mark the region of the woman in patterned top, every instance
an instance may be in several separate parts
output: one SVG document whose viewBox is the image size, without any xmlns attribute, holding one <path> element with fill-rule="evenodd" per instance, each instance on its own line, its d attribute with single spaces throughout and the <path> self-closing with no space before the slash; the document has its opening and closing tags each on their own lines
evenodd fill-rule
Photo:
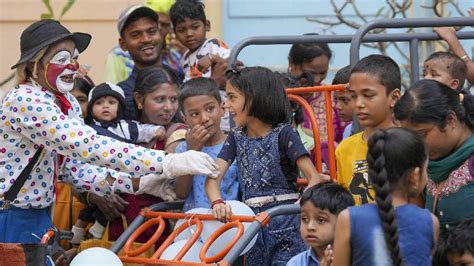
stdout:
<svg viewBox="0 0 474 266">
<path fill-rule="evenodd" d="M 117 189 L 133 192 L 151 180 L 157 179 L 160 175 L 169 176 L 188 174 L 206 174 L 217 175 L 217 170 L 211 158 L 203 153 L 191 153 L 167 155 L 161 151 L 150 150 L 130 144 L 125 144 L 107 137 L 97 135 L 95 131 L 85 125 L 80 117 L 81 110 L 78 103 L 69 92 L 73 88 L 75 75 L 78 69 L 77 57 L 79 53 L 86 49 L 91 39 L 89 34 L 71 32 L 54 20 L 40 20 L 31 25 L 21 34 L 21 58 L 11 69 L 16 69 L 19 85 L 7 92 L 1 103 L 0 112 L 0 134 L 4 139 L 0 153 L 0 223 L 0 242 L 12 242 L 29 243 L 40 242 L 34 237 L 43 235 L 51 225 L 49 209 L 54 198 L 56 178 L 62 169 L 65 177 L 79 190 L 92 190 L 97 193 L 112 193 Z M 130 173 L 133 178 L 114 179 L 99 166 Z M 32 159 L 33 163 L 30 170 L 27 166 Z"/>
<path fill-rule="evenodd" d="M 473 133 L 474 125 L 474 97 L 470 95 L 462 95 L 439 82 L 432 80 L 421 80 L 413 85 L 400 99 L 395 106 L 394 111 L 396 118 L 401 121 L 401 125 L 415 130 L 422 135 L 429 149 L 429 157 L 428 172 L 429 178 L 426 191 L 426 201 L 425 206 L 437 216 L 443 229 L 455 226 L 465 219 L 474 218 L 474 204 L 468 204 L 474 202 L 474 137 Z"/>
</svg>

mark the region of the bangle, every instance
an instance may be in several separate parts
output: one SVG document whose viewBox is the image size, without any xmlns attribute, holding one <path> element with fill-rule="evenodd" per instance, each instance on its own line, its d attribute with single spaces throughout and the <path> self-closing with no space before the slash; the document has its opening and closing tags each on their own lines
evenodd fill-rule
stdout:
<svg viewBox="0 0 474 266">
<path fill-rule="evenodd" d="M 211 204 L 211 209 L 213 209 L 215 205 L 220 204 L 224 204 L 226 203 L 222 200 L 224 199 L 216 199 L 218 200 L 214 200 Z"/>
<path fill-rule="evenodd" d="M 467 61 L 465 60 L 469 58 L 467 54 L 459 58 L 462 60 L 465 61 Z"/>
</svg>

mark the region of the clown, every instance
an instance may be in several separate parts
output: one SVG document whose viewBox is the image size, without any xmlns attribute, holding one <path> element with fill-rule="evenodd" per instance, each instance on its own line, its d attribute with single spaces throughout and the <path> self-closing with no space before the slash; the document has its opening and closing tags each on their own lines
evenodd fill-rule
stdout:
<svg viewBox="0 0 474 266">
<path fill-rule="evenodd" d="M 72 90 L 74 86 L 74 78 L 79 66 L 76 60 L 80 54 L 76 48 L 73 54 L 66 50 L 60 51 L 53 56 L 46 66 L 46 81 L 48 86 L 64 94 Z"/>
<path fill-rule="evenodd" d="M 40 240 L 35 236 L 42 236 L 51 226 L 50 207 L 54 201 L 55 193 L 55 182 L 60 174 L 79 191 L 89 191 L 102 195 L 111 195 L 115 192 L 138 193 L 143 190 L 153 195 L 156 183 L 171 176 L 184 175 L 217 175 L 217 170 L 212 159 L 206 154 L 198 152 L 189 152 L 185 154 L 167 155 L 162 151 L 151 150 L 117 141 L 107 137 L 98 135 L 93 129 L 85 125 L 80 117 L 81 111 L 79 104 L 69 92 L 73 87 L 78 67 L 77 59 L 79 54 L 87 48 L 91 39 L 90 34 L 80 33 L 71 33 L 56 20 L 41 20 L 34 23 L 25 29 L 21 36 L 21 58 L 11 69 L 16 69 L 18 85 L 6 93 L 0 105 L 0 135 L 4 138 L 0 152 L 0 229 L 0 243 L 36 243 Z M 121 172 L 113 177 L 109 169 Z"/>
</svg>

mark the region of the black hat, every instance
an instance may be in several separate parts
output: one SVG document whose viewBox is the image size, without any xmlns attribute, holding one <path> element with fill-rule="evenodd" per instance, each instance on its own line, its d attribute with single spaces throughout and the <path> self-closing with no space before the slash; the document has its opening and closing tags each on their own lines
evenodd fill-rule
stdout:
<svg viewBox="0 0 474 266">
<path fill-rule="evenodd" d="M 91 39 L 91 35 L 78 32 L 72 33 L 57 21 L 47 19 L 49 20 L 40 20 L 35 22 L 25 29 L 21 35 L 20 48 L 21 52 L 21 56 L 18 62 L 10 68 L 13 69 L 19 65 L 27 62 L 31 59 L 42 49 L 54 43 L 70 37 L 74 42 L 78 51 L 81 52 L 87 48 Z"/>
<path fill-rule="evenodd" d="M 116 98 L 119 102 L 120 108 L 124 108 L 125 106 L 125 95 L 123 89 L 118 86 L 114 84 L 107 82 L 100 84 L 96 86 L 89 92 L 88 99 L 88 103 L 87 110 L 88 116 L 92 116 L 92 107 L 95 101 L 101 97 L 106 96 L 112 96 Z"/>
<path fill-rule="evenodd" d="M 121 37 L 122 35 L 123 30 L 128 23 L 128 21 L 132 18 L 137 19 L 143 17 L 148 17 L 150 18 L 157 23 L 159 18 L 158 14 L 153 10 L 151 8 L 140 5 L 133 5 L 131 6 L 130 6 L 121 13 L 118 19 L 118 23 L 117 27 L 120 35 Z"/>
</svg>

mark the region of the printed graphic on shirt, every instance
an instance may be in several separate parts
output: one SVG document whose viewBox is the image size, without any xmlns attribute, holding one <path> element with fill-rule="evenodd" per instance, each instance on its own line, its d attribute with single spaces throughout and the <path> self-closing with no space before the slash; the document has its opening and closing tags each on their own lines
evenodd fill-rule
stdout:
<svg viewBox="0 0 474 266">
<path fill-rule="evenodd" d="M 368 174 L 368 165 L 366 160 L 356 160 L 353 164 L 353 175 L 349 186 L 349 190 L 358 204 L 363 204 L 368 203 L 373 201 L 375 199 L 369 194 L 369 189 L 373 189 L 372 188 L 369 183 Z"/>
</svg>

